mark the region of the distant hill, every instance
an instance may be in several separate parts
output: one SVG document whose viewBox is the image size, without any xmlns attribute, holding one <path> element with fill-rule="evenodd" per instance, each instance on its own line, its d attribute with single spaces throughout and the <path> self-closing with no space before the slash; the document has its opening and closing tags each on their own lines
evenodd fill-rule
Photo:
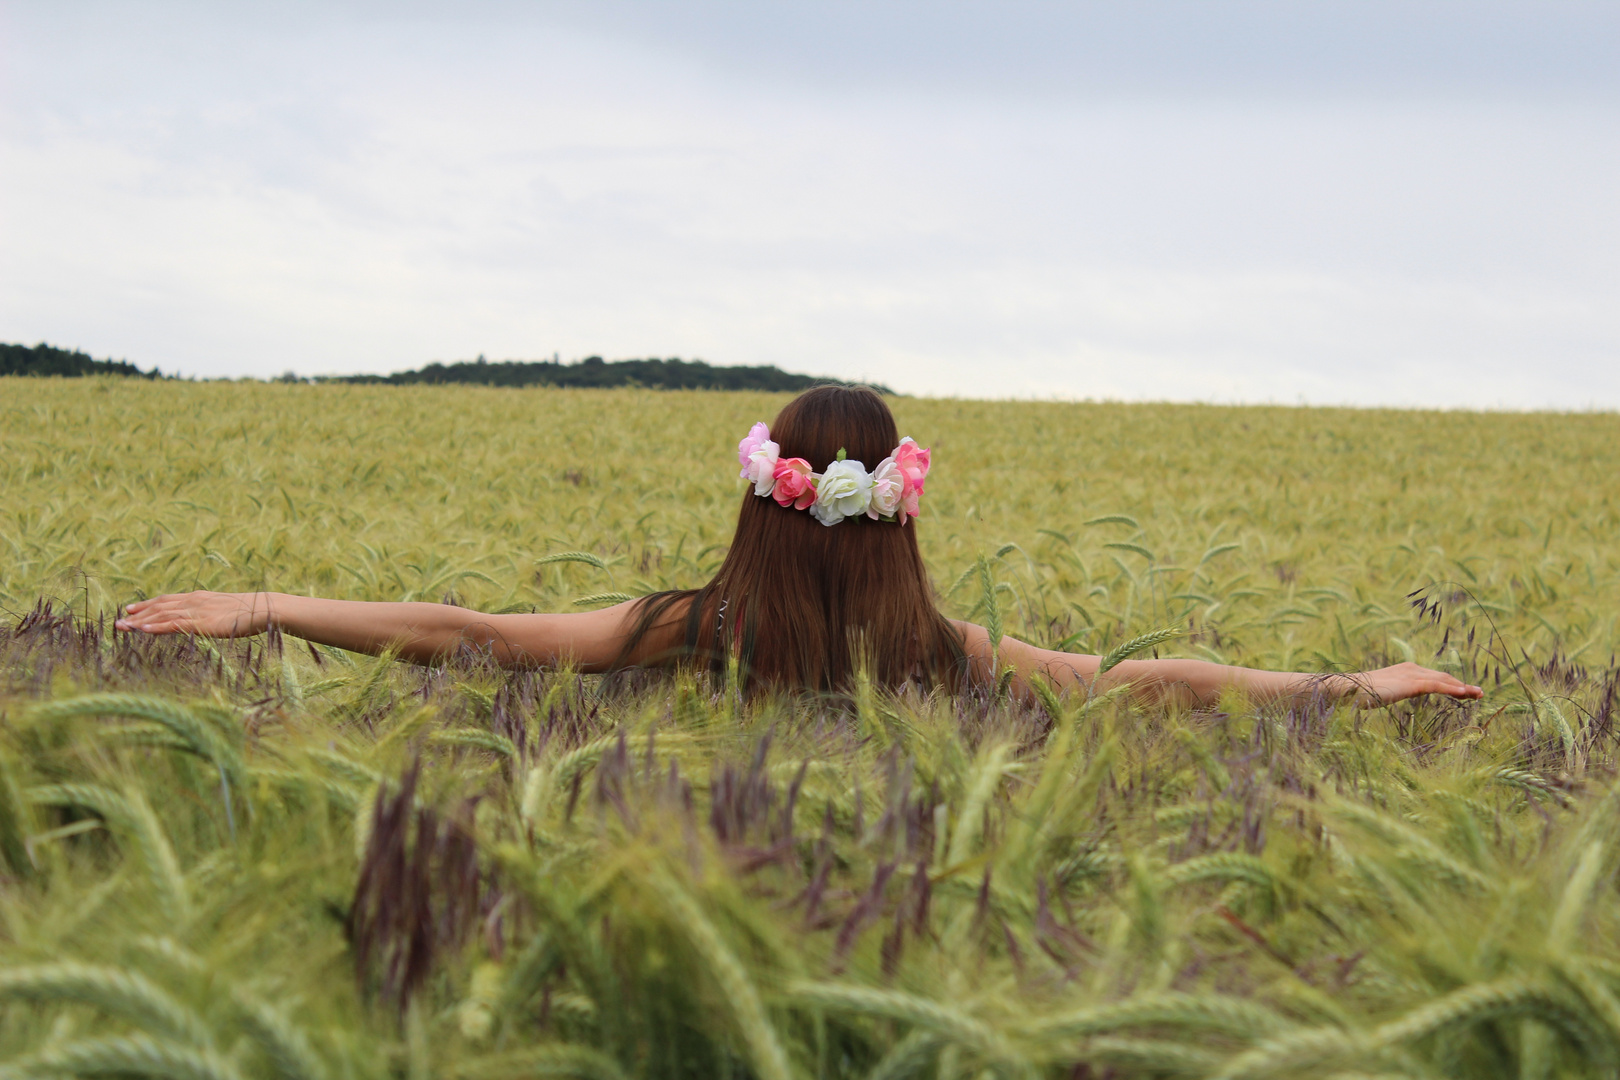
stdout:
<svg viewBox="0 0 1620 1080">
<path fill-rule="evenodd" d="M 639 359 L 608 361 L 594 355 L 578 362 L 536 361 L 509 361 L 489 362 L 482 358 L 448 364 L 432 363 L 420 369 L 385 375 L 318 377 L 318 381 L 379 384 L 468 384 L 513 387 L 536 386 L 589 387 L 637 386 L 660 389 L 691 389 L 800 391 L 816 385 L 843 382 L 837 379 L 789 373 L 774 366 L 715 366 L 702 361 L 685 361 L 678 359 Z M 887 387 L 873 386 L 882 393 L 893 393 Z"/>
<path fill-rule="evenodd" d="M 0 376 L 13 375 L 78 377 L 89 375 L 116 375 L 153 379 L 161 377 L 159 370 L 144 371 L 126 361 L 96 360 L 85 353 L 60 349 L 41 343 L 33 347 L 0 343 Z"/>
</svg>

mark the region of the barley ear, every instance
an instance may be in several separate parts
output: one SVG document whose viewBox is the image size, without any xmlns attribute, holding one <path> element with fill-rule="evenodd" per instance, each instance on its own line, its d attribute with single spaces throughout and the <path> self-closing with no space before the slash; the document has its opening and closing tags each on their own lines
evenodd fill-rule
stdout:
<svg viewBox="0 0 1620 1080">
<path fill-rule="evenodd" d="M 0 865 L 15 878 L 27 879 L 32 876 L 35 866 L 28 838 L 39 830 L 36 816 L 20 782 L 9 755 L 0 750 Z"/>
<path fill-rule="evenodd" d="M 981 603 L 985 610 L 986 626 L 991 652 L 991 666 L 994 675 L 999 675 L 999 648 L 1003 633 L 1002 618 L 995 586 L 988 560 L 981 556 L 977 563 L 981 589 Z"/>
<path fill-rule="evenodd" d="M 239 748 L 240 732 L 233 727 L 229 731 L 215 713 L 156 696 L 120 693 L 98 693 L 43 704 L 35 707 L 32 713 L 33 719 L 58 722 L 70 718 L 117 716 L 141 720 L 160 725 L 170 731 L 195 755 L 210 761 L 239 788 L 245 767 Z"/>
<path fill-rule="evenodd" d="M 1608 845 L 1602 838 L 1590 842 L 1585 846 L 1563 891 L 1551 922 L 1548 934 L 1548 944 L 1551 949 L 1560 952 L 1567 950 L 1573 943 L 1584 922 L 1608 856 Z"/>
<path fill-rule="evenodd" d="M 615 1060 L 593 1048 L 568 1044 L 547 1044 L 474 1058 L 449 1065 L 447 1075 L 455 1080 L 521 1080 L 541 1076 L 574 1077 L 583 1080 L 625 1080 L 627 1075 Z"/>
<path fill-rule="evenodd" d="M 883 1018 L 902 1022 L 968 1048 L 991 1061 L 1014 1062 L 1020 1058 L 1003 1036 L 988 1024 L 953 1007 L 921 996 L 896 990 L 828 982 L 801 980 L 788 984 L 784 991 L 795 1003 L 823 1010 L 868 1018 Z"/>
<path fill-rule="evenodd" d="M 510 760 L 517 757 L 517 748 L 509 738 L 484 728 L 474 727 L 456 727 L 433 732 L 429 739 L 435 744 L 485 750 Z"/>
<path fill-rule="evenodd" d="M 212 1044 L 212 1034 L 202 1018 L 140 973 L 120 968 L 65 962 L 46 965 L 11 968 L 0 972 L 0 999 L 83 1005 L 199 1047 Z"/>
<path fill-rule="evenodd" d="M 535 566 L 542 566 L 561 563 L 581 563 L 603 571 L 608 569 L 606 562 L 601 557 L 589 552 L 575 550 L 555 553 L 536 560 Z"/>
<path fill-rule="evenodd" d="M 1097 678 L 1133 655 L 1141 651 L 1152 648 L 1181 635 L 1182 631 L 1174 627 L 1165 627 L 1145 633 L 1121 643 L 1103 657 L 1096 672 Z"/>
<path fill-rule="evenodd" d="M 126 796 L 133 815 L 133 828 L 145 862 L 174 923 L 182 926 L 189 922 L 191 910 L 187 886 L 173 847 L 159 819 L 140 791 L 131 789 Z"/>
<path fill-rule="evenodd" d="M 281 1010 L 234 987 L 232 997 L 252 1038 L 264 1051 L 282 1080 L 325 1080 L 327 1073 L 305 1032 L 291 1021 Z"/>
<path fill-rule="evenodd" d="M 1592 971 L 1589 966 L 1574 960 L 1562 960 L 1555 963 L 1559 974 L 1584 1001 L 1593 1014 L 1605 1027 L 1610 1040 L 1620 1041 L 1620 1000 L 1605 980 Z"/>
<path fill-rule="evenodd" d="M 1031 851 L 1037 856 L 1073 828 L 1076 820 L 1082 813 L 1096 806 L 1098 797 L 1113 768 L 1119 745 L 1118 740 L 1110 734 L 1105 736 L 1079 778 L 1072 783 L 1061 785 L 1050 809 L 1039 822 L 1031 842 Z"/>
<path fill-rule="evenodd" d="M 1443 996 L 1375 1029 L 1368 1038 L 1369 1047 L 1380 1048 L 1413 1042 L 1445 1028 L 1509 1017 L 1536 1019 L 1564 1033 L 1594 1064 L 1613 1066 L 1614 1043 L 1592 1029 L 1589 1016 L 1565 991 L 1536 978 L 1518 978 L 1471 985 Z"/>
<path fill-rule="evenodd" d="M 125 796 L 103 786 L 90 784 L 61 784 L 30 788 L 25 797 L 36 805 L 79 806 L 95 811 L 133 845 L 165 909 L 165 915 L 174 925 L 184 925 L 190 918 L 190 905 L 185 881 L 172 846 L 161 824 L 140 792 L 132 788 Z"/>
<path fill-rule="evenodd" d="M 752 980 L 734 953 L 728 948 L 719 932 L 687 889 L 661 868 L 655 868 L 651 876 L 658 895 L 668 913 L 706 965 L 710 976 L 721 990 L 739 1034 L 750 1051 L 754 1068 L 761 1080 L 792 1080 L 794 1073 L 771 1020 Z"/>
<path fill-rule="evenodd" d="M 1159 993 L 1138 995 L 1121 1001 L 1048 1017 L 1032 1022 L 1020 1030 L 1020 1034 L 1039 1040 L 1066 1040 L 1092 1037 L 1140 1027 L 1173 1028 L 1183 1031 L 1211 1031 L 1250 1041 L 1283 1033 L 1291 1027 L 1288 1020 L 1270 1008 L 1242 998 L 1212 994 Z"/>
<path fill-rule="evenodd" d="M 1230 882 L 1242 882 L 1270 891 L 1277 887 L 1277 882 L 1271 871 L 1260 858 L 1240 852 L 1216 852 L 1189 859 L 1166 868 L 1159 876 L 1168 885 L 1181 885 L 1207 881 Z"/>
<path fill-rule="evenodd" d="M 1339 1028 L 1323 1028 L 1317 1027 L 1286 1033 L 1265 1040 L 1228 1060 L 1213 1076 L 1213 1080 L 1245 1080 L 1264 1076 L 1290 1068 L 1300 1069 L 1303 1075 L 1306 1068 L 1317 1063 L 1336 1059 L 1342 1061 L 1352 1058 L 1357 1047 L 1356 1035 Z"/>
<path fill-rule="evenodd" d="M 1538 695 L 1535 700 L 1535 715 L 1547 721 L 1557 735 L 1563 747 L 1565 771 L 1573 774 L 1576 770 L 1577 741 L 1574 730 L 1554 696 L 1550 695 Z"/>
<path fill-rule="evenodd" d="M 918 1027 L 893 1045 L 865 1076 L 864 1080 L 903 1080 L 920 1074 L 931 1056 L 936 1053 L 942 1040 L 938 1033 Z"/>
<path fill-rule="evenodd" d="M 230 985 L 229 997 L 251 1039 L 259 1044 L 282 1080 L 325 1080 L 327 1073 L 306 1034 L 289 1020 L 283 1011 L 266 1003 L 238 985 Z M 134 941 L 136 946 L 175 969 L 195 978 L 214 980 L 216 976 L 203 959 L 171 938 L 144 935 Z"/>
<path fill-rule="evenodd" d="M 1082 1060 L 1102 1065 L 1112 1073 L 1115 1067 L 1127 1070 L 1127 1075 L 1208 1077 L 1221 1062 L 1218 1054 L 1196 1047 L 1164 1040 L 1133 1039 L 1104 1037 L 1090 1041 L 1082 1053 Z"/>
<path fill-rule="evenodd" d="M 628 602 L 637 598 L 627 593 L 615 591 L 609 591 L 582 596 L 572 601 L 572 605 L 578 607 L 609 605 L 615 605 Z"/>
<path fill-rule="evenodd" d="M 1028 680 L 1031 690 L 1054 724 L 1054 732 L 1064 724 L 1065 714 L 1058 695 L 1049 678 L 1038 673 Z"/>
<path fill-rule="evenodd" d="M 108 1075 L 152 1077 L 161 1080 L 245 1080 L 236 1066 L 213 1051 L 182 1046 L 156 1040 L 145 1034 L 99 1038 L 89 1038 L 57 1046 L 19 1062 L 19 1075 L 72 1075 L 85 1076 Z"/>
<path fill-rule="evenodd" d="M 957 816 L 947 857 L 948 863 L 954 865 L 963 862 L 972 855 L 982 829 L 986 808 L 1000 785 L 1013 747 L 1004 743 L 998 743 L 986 751 L 971 775 L 962 807 Z"/>
</svg>

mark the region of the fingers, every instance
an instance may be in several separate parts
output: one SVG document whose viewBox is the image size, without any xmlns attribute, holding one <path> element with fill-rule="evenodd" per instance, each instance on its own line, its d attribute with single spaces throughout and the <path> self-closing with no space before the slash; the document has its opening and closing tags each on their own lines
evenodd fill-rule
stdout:
<svg viewBox="0 0 1620 1080">
<path fill-rule="evenodd" d="M 1459 698 L 1473 698 L 1481 696 L 1483 692 L 1480 688 L 1468 685 L 1457 679 L 1449 676 L 1443 679 L 1432 680 L 1422 688 L 1421 693 L 1439 694 Z"/>
<path fill-rule="evenodd" d="M 1421 685 L 1413 691 L 1413 696 L 1424 694 L 1437 694 L 1462 699 L 1475 699 L 1483 696 L 1483 690 L 1479 687 L 1465 684 L 1458 680 L 1453 679 L 1444 682 L 1436 681 Z"/>
<path fill-rule="evenodd" d="M 263 631 L 264 623 L 255 621 L 254 601 L 258 599 L 257 594 L 233 594 L 199 591 L 185 594 L 170 594 L 130 604 L 115 625 L 119 630 L 159 634 L 188 633 L 214 637 L 250 636 Z"/>
<path fill-rule="evenodd" d="M 123 631 L 159 634 L 181 632 L 184 628 L 181 613 L 148 607 L 139 612 L 127 612 L 124 618 L 118 619 L 115 623 L 115 628 Z"/>
<path fill-rule="evenodd" d="M 1398 696 L 1407 697 L 1428 694 L 1438 694 L 1461 699 L 1479 699 L 1485 695 L 1481 687 L 1468 684 L 1448 673 L 1428 668 L 1412 663 L 1405 663 L 1388 670 L 1403 676 L 1409 683 Z"/>
<path fill-rule="evenodd" d="M 1478 698 L 1483 696 L 1482 688 L 1467 684 L 1451 674 L 1430 669 L 1421 669 L 1429 677 L 1428 684 L 1422 692 L 1442 694 L 1458 698 Z"/>
<path fill-rule="evenodd" d="M 1461 680 L 1451 675 L 1442 673 L 1441 678 L 1436 681 L 1436 687 L 1428 692 L 1444 694 L 1455 698 L 1474 699 L 1484 696 L 1482 688 L 1465 683 Z"/>
<path fill-rule="evenodd" d="M 187 595 L 168 594 L 135 602 L 125 606 L 125 616 L 115 621 L 115 628 L 124 631 L 154 634 L 169 634 L 193 631 Z"/>
<path fill-rule="evenodd" d="M 160 622 L 152 622 L 136 625 L 125 623 L 119 624 L 118 628 L 128 631 L 157 635 L 191 632 L 193 628 L 188 621 L 180 620 L 169 620 Z"/>
<path fill-rule="evenodd" d="M 1451 674 L 1408 662 L 1365 674 L 1356 697 L 1357 703 L 1363 707 L 1377 707 L 1408 699 L 1432 694 L 1467 700 L 1480 699 L 1485 695 L 1482 688 L 1464 682 Z"/>
</svg>

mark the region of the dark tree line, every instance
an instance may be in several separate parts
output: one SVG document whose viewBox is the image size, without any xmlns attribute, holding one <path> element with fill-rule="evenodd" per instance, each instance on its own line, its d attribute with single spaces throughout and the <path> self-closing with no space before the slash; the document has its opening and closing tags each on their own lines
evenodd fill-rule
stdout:
<svg viewBox="0 0 1620 1080">
<path fill-rule="evenodd" d="M 26 346 L 0 343 L 0 376 L 14 375 L 80 377 L 90 375 L 115 375 L 153 379 L 162 377 L 158 370 L 144 371 L 127 361 L 97 360 L 82 352 L 64 350 L 41 343 L 31 348 Z"/>
<path fill-rule="evenodd" d="M 420 369 L 385 375 L 354 375 L 320 380 L 352 383 L 415 384 L 468 384 L 513 387 L 538 386 L 583 387 L 637 386 L 660 389 L 698 389 L 796 391 L 840 380 L 789 373 L 774 366 L 715 366 L 699 360 L 685 361 L 676 358 L 609 361 L 593 356 L 577 362 L 539 361 L 465 361 L 448 364 L 432 363 Z M 874 387 L 887 394 L 886 387 Z"/>
<path fill-rule="evenodd" d="M 779 391 L 797 392 L 816 385 L 842 382 L 836 379 L 790 373 L 773 366 L 715 366 L 699 360 L 684 361 L 677 358 L 606 361 L 596 355 L 577 362 L 539 361 L 464 361 L 447 364 L 435 362 L 415 370 L 383 375 L 315 376 L 315 382 L 404 385 L 417 384 L 465 384 L 508 387 L 548 386 L 597 388 L 633 386 L 657 389 L 701 389 Z M 43 343 L 35 346 L 0 344 L 0 376 L 13 375 L 74 377 L 105 374 L 155 379 L 163 377 L 156 368 L 147 372 L 125 361 L 97 360 L 82 352 L 59 349 Z M 307 382 L 289 371 L 280 381 Z M 881 393 L 893 393 L 888 387 L 873 385 Z"/>
</svg>

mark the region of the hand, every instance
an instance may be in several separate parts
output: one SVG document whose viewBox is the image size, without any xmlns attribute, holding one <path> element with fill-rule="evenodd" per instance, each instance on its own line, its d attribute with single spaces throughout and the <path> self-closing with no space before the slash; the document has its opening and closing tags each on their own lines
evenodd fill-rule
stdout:
<svg viewBox="0 0 1620 1080">
<path fill-rule="evenodd" d="M 1449 674 L 1407 662 L 1371 671 L 1338 677 L 1353 683 L 1357 704 L 1363 707 L 1374 707 L 1427 694 L 1439 694 L 1462 699 L 1477 699 L 1484 696 L 1481 687 L 1466 684 Z"/>
<path fill-rule="evenodd" d="M 184 594 L 169 594 L 127 605 L 124 616 L 115 622 L 116 629 L 157 634 L 190 633 L 204 636 L 229 638 L 251 636 L 263 633 L 270 624 L 269 593 L 225 593 L 198 591 Z"/>
</svg>

